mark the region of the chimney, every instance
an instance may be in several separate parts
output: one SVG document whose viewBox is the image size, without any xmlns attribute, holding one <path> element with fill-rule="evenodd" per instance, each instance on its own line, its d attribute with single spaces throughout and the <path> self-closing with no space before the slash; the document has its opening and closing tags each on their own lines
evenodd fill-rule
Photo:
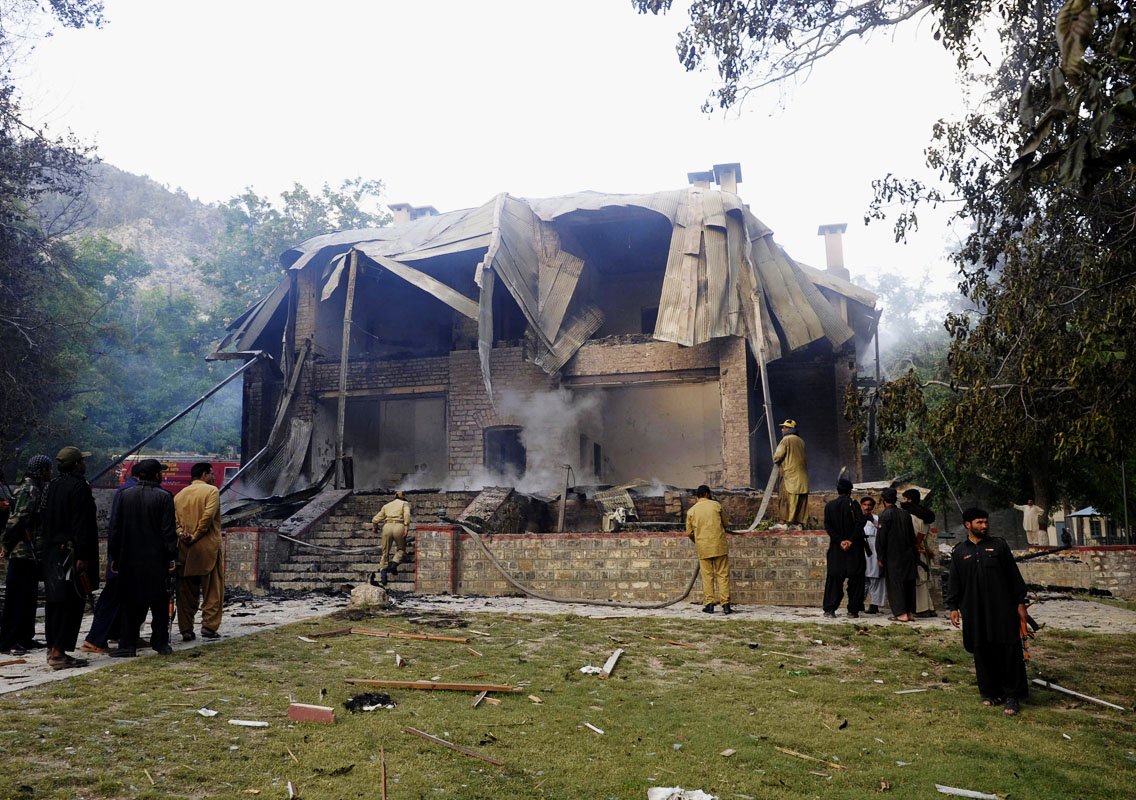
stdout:
<svg viewBox="0 0 1136 800">
<path fill-rule="evenodd" d="M 410 221 L 412 206 L 406 203 L 395 203 L 388 206 L 393 218 L 393 225 L 399 225 Z"/>
<path fill-rule="evenodd" d="M 845 268 L 842 243 L 842 238 L 847 228 L 846 223 L 820 225 L 818 229 L 818 235 L 823 235 L 825 239 L 826 259 L 828 272 L 846 281 L 850 280 L 850 272 Z"/>
<path fill-rule="evenodd" d="M 737 185 L 743 180 L 742 176 L 740 163 L 734 162 L 735 163 L 715 164 L 713 167 L 713 172 L 714 178 L 721 191 L 737 194 Z"/>
<path fill-rule="evenodd" d="M 406 203 L 395 203 L 388 206 L 393 218 L 393 224 L 397 225 L 405 223 L 427 216 L 437 216 L 439 213 L 437 209 L 431 205 L 417 207 Z"/>
<path fill-rule="evenodd" d="M 689 172 L 687 175 L 689 184 L 701 189 L 709 189 L 714 176 L 713 171 L 702 171 L 698 172 Z"/>
</svg>

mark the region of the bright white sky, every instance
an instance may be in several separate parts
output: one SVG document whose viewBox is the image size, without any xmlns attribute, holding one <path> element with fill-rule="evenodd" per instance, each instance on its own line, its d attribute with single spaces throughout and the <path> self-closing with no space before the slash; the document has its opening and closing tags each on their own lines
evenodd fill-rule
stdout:
<svg viewBox="0 0 1136 800">
<path fill-rule="evenodd" d="M 35 118 L 95 143 L 103 160 L 209 202 L 224 201 L 248 186 L 273 197 L 296 181 L 313 188 L 357 175 L 385 181 L 388 201 L 435 205 L 441 212 L 481 204 L 500 191 L 537 198 L 587 189 L 630 193 L 686 186 L 686 173 L 724 162 L 742 162 L 741 195 L 796 259 L 823 267 L 822 223 L 849 222 L 844 246 L 847 265 L 855 273 L 898 272 L 915 282 L 926 272 L 946 282 L 944 215 L 923 214 L 924 228 L 911 245 L 894 245 L 890 223 L 862 224 L 874 177 L 923 174 L 922 155 L 934 120 L 960 103 L 950 59 L 931 38 L 930 23 L 849 48 L 824 64 L 779 107 L 777 90 L 751 97 L 740 114 L 705 116 L 700 110 L 713 76 L 686 74 L 674 53 L 675 35 L 687 17 L 681 7 L 662 18 L 636 15 L 629 0 L 453 0 L 296 2 L 288 0 L 105 0 L 109 22 L 102 30 L 62 31 L 38 44 L 16 76 Z"/>
</svg>

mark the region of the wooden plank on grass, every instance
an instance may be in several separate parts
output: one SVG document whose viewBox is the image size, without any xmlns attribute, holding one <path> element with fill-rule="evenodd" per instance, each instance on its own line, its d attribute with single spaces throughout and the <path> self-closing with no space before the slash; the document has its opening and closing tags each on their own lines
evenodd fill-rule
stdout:
<svg viewBox="0 0 1136 800">
<path fill-rule="evenodd" d="M 609 678 L 611 674 L 620 658 L 625 651 L 621 648 L 617 648 L 607 660 L 603 666 L 599 678 L 604 679 Z"/>
<path fill-rule="evenodd" d="M 308 634 L 312 638 L 319 638 L 336 637 L 349 635 L 352 631 L 352 628 L 339 629 Z"/>
<path fill-rule="evenodd" d="M 1123 711 L 1128 710 L 1123 707 L 1100 699 L 1065 688 L 1051 682 L 1038 678 L 1033 680 L 1034 684 L 1071 696 L 1088 701 L 1116 710 Z"/>
<path fill-rule="evenodd" d="M 647 636 L 646 638 L 650 640 L 659 641 L 668 644 L 688 648 L 694 648 L 697 646 L 693 644 L 675 640 L 669 640 L 661 637 L 653 636 Z"/>
<path fill-rule="evenodd" d="M 814 757 L 786 748 L 774 746 L 774 750 L 799 758 L 822 764 L 834 769 L 846 770 L 845 766 L 837 763 Z"/>
<path fill-rule="evenodd" d="M 481 691 L 477 696 L 473 702 L 472 707 L 476 708 L 486 697 L 488 693 L 487 691 Z"/>
<path fill-rule="evenodd" d="M 346 679 L 346 683 L 356 685 L 364 685 L 388 688 L 459 691 L 478 692 L 487 691 L 492 692 L 513 692 L 515 688 L 506 684 L 455 683 L 445 682 L 367 679 Z"/>
<path fill-rule="evenodd" d="M 350 628 L 349 633 L 355 635 L 371 636 L 376 637 L 409 639 L 433 641 L 442 641 L 460 643 L 468 643 L 469 639 L 462 637 L 451 637 L 426 634 L 416 634 L 382 630 L 377 630 L 362 628 Z"/>
<path fill-rule="evenodd" d="M 402 732 L 417 736 L 433 743 L 438 744 L 473 758 L 479 759 L 491 764 L 499 766 L 503 766 L 505 762 L 478 752 L 466 747 L 458 745 L 412 727 L 405 727 Z"/>
</svg>

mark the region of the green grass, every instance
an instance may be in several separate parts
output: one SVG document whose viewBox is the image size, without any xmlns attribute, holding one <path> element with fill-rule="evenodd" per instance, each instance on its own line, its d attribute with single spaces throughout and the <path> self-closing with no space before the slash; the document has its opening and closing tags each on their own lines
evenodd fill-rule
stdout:
<svg viewBox="0 0 1136 800">
<path fill-rule="evenodd" d="M 1130 798 L 1136 781 L 1136 731 L 1132 713 L 1112 711 L 1039 689 L 1016 720 L 980 705 L 970 660 L 957 633 L 918 626 L 867 627 L 631 618 L 600 620 L 568 616 L 507 620 L 498 615 L 432 616 L 414 623 L 395 614 L 353 624 L 460 636 L 464 625 L 491 636 L 468 635 L 480 658 L 459 644 L 350 636 L 303 643 L 296 636 L 345 626 L 342 620 L 303 623 L 166 657 L 146 658 L 0 698 L 0 798 L 284 798 L 290 780 L 305 800 L 379 797 L 379 750 L 384 747 L 390 798 L 644 798 L 650 785 L 697 787 L 723 798 L 864 798 L 889 783 L 888 798 L 932 798 L 936 783 L 1024 798 Z M 1136 677 L 1136 637 L 1046 631 L 1034 643 L 1031 677 L 1041 674 L 1060 684 L 1131 708 Z M 345 678 L 432 679 L 507 683 L 521 688 L 498 705 L 473 708 L 471 694 L 393 689 L 398 708 L 351 715 L 341 703 L 364 688 L 346 685 Z M 337 725 L 289 724 L 288 701 L 320 703 L 337 706 Z M 401 732 L 409 725 L 507 762 L 494 767 Z M 578 672 L 585 663 L 600 666 L 616 646 L 626 651 L 610 680 Z M 782 753 L 777 747 L 840 763 L 844 771 Z M 268 730 L 228 726 L 229 718 L 267 720 Z M 685 641 L 695 648 L 673 646 L 646 636 Z M 197 715 L 200 706 L 221 712 L 212 719 Z M 895 695 L 907 688 L 928 688 L 924 693 Z M 391 650 L 408 660 L 399 671 Z M 606 731 L 601 737 L 584 726 L 586 721 Z"/>
</svg>

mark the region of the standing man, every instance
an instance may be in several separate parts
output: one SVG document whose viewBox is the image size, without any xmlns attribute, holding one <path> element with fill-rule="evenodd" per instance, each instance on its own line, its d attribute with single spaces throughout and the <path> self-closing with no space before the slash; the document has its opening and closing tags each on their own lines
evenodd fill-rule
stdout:
<svg viewBox="0 0 1136 800">
<path fill-rule="evenodd" d="M 174 499 L 179 536 L 178 561 L 182 564 L 181 579 L 178 583 L 177 596 L 177 615 L 182 641 L 191 641 L 196 638 L 193 629 L 195 616 L 200 603 L 202 613 L 201 636 L 210 639 L 220 638 L 218 631 L 222 618 L 224 591 L 224 563 L 222 543 L 219 490 L 215 486 L 215 480 L 210 463 L 200 461 L 191 467 L 191 484 L 180 491 Z"/>
<path fill-rule="evenodd" d="M 865 577 L 866 583 L 866 594 L 869 604 L 864 613 L 871 614 L 877 614 L 882 606 L 887 605 L 887 599 L 885 581 L 881 574 L 877 544 L 878 516 L 874 513 L 875 501 L 871 496 L 865 496 L 860 500 L 861 510 L 865 517 L 865 525 L 864 532 L 867 545 Z"/>
<path fill-rule="evenodd" d="M 725 528 L 728 523 L 721 505 L 713 499 L 711 491 L 707 485 L 700 485 L 696 490 L 697 502 L 687 511 L 686 530 L 689 538 L 695 543 L 704 592 L 704 613 L 713 613 L 716 604 L 721 603 L 723 614 L 731 614 L 728 548 Z"/>
<path fill-rule="evenodd" d="M 917 489 L 909 488 L 903 492 L 903 500 L 899 507 L 910 514 L 916 537 L 916 563 L 915 614 L 919 617 L 935 617 L 935 608 L 931 590 L 932 582 L 931 566 L 935 561 L 933 542 L 934 535 L 930 526 L 936 519 L 933 511 L 921 503 L 921 495 Z"/>
<path fill-rule="evenodd" d="M 377 533 L 381 532 L 380 584 L 385 586 L 388 581 L 388 574 L 395 574 L 405 554 L 406 535 L 411 523 L 411 512 L 409 503 L 405 499 L 405 492 L 397 491 L 393 500 L 384 505 L 372 519 L 372 530 Z M 394 558 L 391 558 L 392 545 L 394 549 Z"/>
<path fill-rule="evenodd" d="M 825 617 L 834 618 L 843 598 L 845 580 L 847 581 L 848 601 L 848 617 L 857 618 L 863 609 L 864 588 L 866 561 L 865 520 L 860 507 L 851 497 L 853 485 L 846 477 L 837 480 L 838 497 L 824 505 L 824 524 L 830 540 L 827 556 L 827 572 L 823 602 L 823 613 Z"/>
<path fill-rule="evenodd" d="M 893 619 L 902 622 L 912 622 L 915 602 L 915 566 L 916 556 L 914 528 L 909 513 L 896 506 L 898 495 L 894 487 L 882 489 L 881 498 L 884 502 L 884 510 L 879 516 L 877 540 L 879 566 L 886 581 L 886 588 Z"/>
<path fill-rule="evenodd" d="M 977 683 L 985 706 L 1004 704 L 1004 713 L 1011 716 L 1020 713 L 1020 701 L 1029 695 L 1023 655 L 1021 633 L 1027 621 L 1026 587 L 1008 544 L 1002 538 L 989 536 L 987 511 L 971 507 L 962 514 L 968 537 L 955 546 L 952 552 L 946 601 L 952 626 L 959 627 L 961 619 L 964 648 L 974 656 Z"/>
<path fill-rule="evenodd" d="M 781 475 L 780 497 L 785 524 L 794 529 L 802 529 L 807 521 L 809 485 L 805 444 L 797 432 L 797 422 L 792 419 L 787 419 L 781 423 L 782 438 L 774 454 L 773 461 L 780 467 Z"/>
<path fill-rule="evenodd" d="M 114 570 L 110 558 L 107 561 L 104 586 L 95 605 L 92 624 L 80 648 L 82 652 L 96 654 L 109 654 L 109 639 L 119 639 L 122 618 L 121 609 L 122 608 L 118 575 Z M 108 531 L 113 529 L 118 513 L 122 492 L 138 484 L 139 461 L 132 465 L 130 475 L 116 491 L 112 499 L 108 523 Z"/>
<path fill-rule="evenodd" d="M 123 491 L 114 524 L 109 533 L 108 556 L 121 583 L 122 618 L 119 645 L 110 657 L 135 657 L 137 652 L 140 629 L 148 611 L 152 616 L 150 645 L 158 654 L 170 655 L 167 579 L 175 571 L 177 548 L 173 496 L 160 486 L 162 465 L 157 459 L 144 459 L 138 466 L 137 485 Z"/>
<path fill-rule="evenodd" d="M 29 650 L 44 645 L 34 639 L 34 635 L 40 573 L 38 556 L 42 551 L 42 523 L 44 494 L 51 475 L 52 461 L 45 455 L 35 455 L 29 460 L 24 481 L 16 491 L 0 545 L 0 557 L 8 560 L 3 612 L 0 622 L 0 652 L 21 656 Z"/>
<path fill-rule="evenodd" d="M 48 666 L 55 670 L 87 666 L 86 660 L 73 657 L 67 652 L 75 649 L 87 596 L 98 586 L 99 564 L 98 533 L 95 504 L 91 488 L 85 477 L 85 458 L 91 454 L 71 445 L 60 450 L 56 457 L 58 476 L 48 484 L 44 504 L 43 532 L 44 551 L 41 563 L 45 588 L 45 613 Z"/>
<path fill-rule="evenodd" d="M 1042 509 L 1034 504 L 1033 499 L 1027 499 L 1026 505 L 1013 505 L 1013 508 L 1023 513 L 1023 528 L 1025 532 L 1028 544 L 1032 547 L 1039 547 L 1047 545 L 1048 541 L 1044 540 L 1040 527 L 1040 519 L 1042 515 Z"/>
</svg>

